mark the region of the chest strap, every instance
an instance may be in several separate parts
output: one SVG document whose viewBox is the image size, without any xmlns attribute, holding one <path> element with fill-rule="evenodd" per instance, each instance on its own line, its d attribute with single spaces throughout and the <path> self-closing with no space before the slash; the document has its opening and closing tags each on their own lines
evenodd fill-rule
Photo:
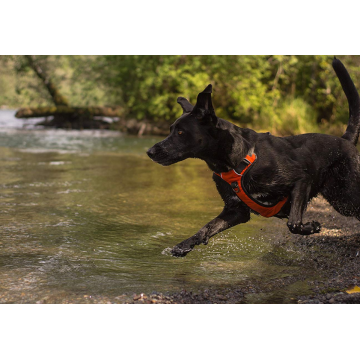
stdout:
<svg viewBox="0 0 360 360">
<path fill-rule="evenodd" d="M 248 154 L 245 158 L 237 168 L 229 171 L 230 172 L 217 173 L 213 173 L 219 176 L 225 181 L 230 184 L 233 190 L 242 201 L 251 209 L 259 214 L 264 217 L 271 217 L 279 213 L 281 209 L 287 201 L 289 197 L 286 197 L 275 205 L 271 206 L 265 205 L 260 203 L 251 197 L 246 191 L 242 183 L 243 179 L 243 175 L 246 173 L 256 160 L 256 153 L 250 156 Z"/>
</svg>

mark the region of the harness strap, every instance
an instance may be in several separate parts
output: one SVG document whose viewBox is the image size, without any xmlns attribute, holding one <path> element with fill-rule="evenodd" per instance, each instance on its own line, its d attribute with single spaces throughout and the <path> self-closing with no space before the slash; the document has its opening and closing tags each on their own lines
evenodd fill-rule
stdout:
<svg viewBox="0 0 360 360">
<path fill-rule="evenodd" d="M 246 191 L 242 184 L 243 176 L 249 168 L 253 165 L 257 158 L 255 152 L 252 156 L 247 155 L 236 169 L 231 170 L 228 172 L 219 173 L 214 173 L 225 181 L 230 184 L 233 190 L 237 195 L 249 208 L 258 213 L 262 216 L 267 217 L 271 217 L 277 214 L 288 200 L 288 197 L 286 197 L 275 205 L 271 206 L 264 205 L 260 203 L 251 197 Z"/>
</svg>

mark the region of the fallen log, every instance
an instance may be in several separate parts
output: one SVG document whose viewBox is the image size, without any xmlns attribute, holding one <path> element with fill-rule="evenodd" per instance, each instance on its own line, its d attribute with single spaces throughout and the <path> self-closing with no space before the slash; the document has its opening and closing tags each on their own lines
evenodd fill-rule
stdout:
<svg viewBox="0 0 360 360">
<path fill-rule="evenodd" d="M 15 115 L 16 118 L 28 119 L 33 118 L 41 118 L 45 117 L 45 120 L 37 124 L 49 127 L 75 129 L 105 129 L 110 128 L 111 121 L 106 121 L 101 118 L 111 118 L 112 121 L 117 121 L 123 114 L 123 109 L 120 107 L 98 107 L 94 106 L 86 107 L 56 106 L 48 106 L 50 107 L 28 108 L 22 108 L 17 111 Z"/>
<path fill-rule="evenodd" d="M 59 115 L 72 116 L 86 116 L 91 117 L 95 116 L 114 117 L 120 117 L 123 115 L 123 111 L 121 107 L 98 107 L 94 106 L 86 107 L 59 106 L 58 106 L 47 106 L 49 107 L 27 108 L 22 108 L 17 111 L 15 115 L 18 118 L 29 118 L 46 117 Z"/>
<path fill-rule="evenodd" d="M 33 118 L 44 118 L 46 119 L 36 125 L 48 127 L 71 129 L 108 129 L 117 130 L 128 134 L 141 136 L 146 135 L 153 135 L 166 136 L 169 132 L 169 123 L 151 123 L 147 121 L 139 121 L 135 119 L 126 119 L 123 114 L 125 113 L 121 107 L 90 107 L 48 106 L 50 107 L 30 108 L 25 108 L 19 109 L 15 115 L 18 118 L 28 119 Z M 112 122 L 108 121 L 106 118 L 111 118 Z"/>
</svg>

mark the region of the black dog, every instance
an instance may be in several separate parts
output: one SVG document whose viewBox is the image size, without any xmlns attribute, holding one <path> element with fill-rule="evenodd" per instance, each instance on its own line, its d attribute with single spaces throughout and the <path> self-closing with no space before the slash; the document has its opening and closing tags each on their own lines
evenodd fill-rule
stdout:
<svg viewBox="0 0 360 360">
<path fill-rule="evenodd" d="M 278 137 L 239 127 L 216 116 L 211 101 L 212 86 L 210 85 L 198 95 L 196 106 L 191 105 L 184 97 L 179 97 L 177 101 L 183 109 L 183 114 L 170 128 L 170 136 L 150 148 L 147 153 L 152 160 L 164 166 L 170 165 L 189 158 L 203 159 L 214 173 L 213 179 L 225 205 L 221 214 L 211 221 L 191 237 L 172 248 L 172 255 L 180 257 L 191 251 L 195 245 L 207 244 L 210 237 L 233 226 L 249 221 L 251 212 L 268 217 L 288 218 L 289 231 L 296 234 L 309 235 L 320 231 L 320 224 L 316 222 L 302 223 L 303 214 L 310 199 L 321 193 L 338 212 L 346 216 L 355 216 L 360 220 L 360 159 L 356 146 L 360 129 L 360 101 L 358 93 L 347 71 L 341 62 L 335 58 L 333 62 L 333 66 L 349 102 L 350 116 L 348 127 L 342 138 L 321 134 L 307 134 L 284 137 Z"/>
</svg>

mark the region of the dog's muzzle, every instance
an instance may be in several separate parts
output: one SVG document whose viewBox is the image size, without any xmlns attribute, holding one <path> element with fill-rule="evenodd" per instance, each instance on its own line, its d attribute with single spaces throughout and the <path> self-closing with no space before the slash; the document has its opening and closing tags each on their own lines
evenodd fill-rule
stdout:
<svg viewBox="0 0 360 360">
<path fill-rule="evenodd" d="M 172 163 L 170 158 L 169 160 L 169 155 L 159 144 L 155 144 L 154 146 L 150 148 L 147 152 L 147 155 L 154 161 L 162 165 L 169 165 Z"/>
<path fill-rule="evenodd" d="M 155 146 L 151 147 L 147 152 L 147 154 L 150 158 L 151 159 L 153 160 L 154 159 L 156 155 L 156 151 Z"/>
</svg>

